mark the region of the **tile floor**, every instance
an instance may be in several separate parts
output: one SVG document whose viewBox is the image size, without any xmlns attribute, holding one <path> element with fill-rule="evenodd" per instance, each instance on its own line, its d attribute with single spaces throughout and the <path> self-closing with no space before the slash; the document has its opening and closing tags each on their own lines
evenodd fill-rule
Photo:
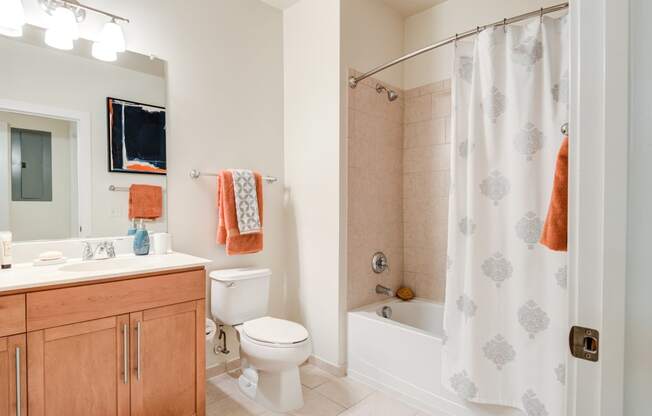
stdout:
<svg viewBox="0 0 652 416">
<path fill-rule="evenodd" d="M 309 364 L 301 367 L 301 378 L 303 386 L 305 404 L 303 408 L 288 414 L 290 416 L 426 416 L 426 414 L 367 386 L 347 378 L 337 378 L 314 366 Z M 239 390 L 237 384 L 237 379 L 239 372 L 228 374 L 223 374 L 208 380 L 206 387 L 206 396 L 207 416 L 279 416 L 286 415 L 268 411 L 242 394 Z"/>
</svg>

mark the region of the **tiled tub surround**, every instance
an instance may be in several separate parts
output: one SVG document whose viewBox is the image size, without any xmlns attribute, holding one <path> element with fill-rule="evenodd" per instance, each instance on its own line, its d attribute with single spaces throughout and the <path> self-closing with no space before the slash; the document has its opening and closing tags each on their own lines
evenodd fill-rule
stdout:
<svg viewBox="0 0 652 416">
<path fill-rule="evenodd" d="M 400 94 L 400 98 L 391 104 L 385 94 L 377 94 L 375 90 L 377 79 L 369 78 L 360 83 L 357 88 L 348 90 L 348 233 L 347 238 L 348 310 L 381 300 L 386 296 L 374 294 L 374 286 L 379 283 L 394 289 L 401 285 L 412 287 L 418 297 L 440 302 L 444 301 L 446 258 L 448 200 L 450 162 L 450 127 L 451 105 L 450 81 L 443 81 L 404 91 L 388 85 Z M 371 255 L 377 251 L 384 251 L 389 260 L 390 270 L 379 275 L 372 272 L 370 267 Z"/>
<path fill-rule="evenodd" d="M 444 302 L 446 261 L 448 198 L 450 167 L 450 136 L 451 96 L 450 81 L 443 81 L 405 91 L 403 168 L 403 183 L 404 265 L 404 284 L 414 290 L 417 296 L 440 302 Z"/>
<path fill-rule="evenodd" d="M 385 93 L 378 94 L 375 89 L 377 79 L 367 78 L 354 89 L 348 89 L 348 175 L 347 240 L 348 308 L 353 309 L 385 298 L 373 292 L 377 283 L 396 289 L 403 281 L 403 217 L 402 213 L 403 177 L 403 113 L 404 103 L 403 92 L 396 87 L 383 83 L 388 88 L 394 89 L 400 96 L 393 102 L 389 102 Z M 371 269 L 371 256 L 377 251 L 382 251 L 388 256 L 389 270 L 376 275 Z"/>
</svg>

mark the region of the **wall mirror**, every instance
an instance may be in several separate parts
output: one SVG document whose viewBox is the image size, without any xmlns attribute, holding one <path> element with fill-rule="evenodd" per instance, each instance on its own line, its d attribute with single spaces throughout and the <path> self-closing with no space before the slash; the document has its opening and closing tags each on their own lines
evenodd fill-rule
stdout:
<svg viewBox="0 0 652 416">
<path fill-rule="evenodd" d="M 134 184 L 156 185 L 163 189 L 162 215 L 146 225 L 153 231 L 167 231 L 166 198 L 165 112 L 166 96 L 165 61 L 127 51 L 120 54 L 116 62 L 103 62 L 91 56 L 92 43 L 83 39 L 76 40 L 74 49 L 66 51 L 52 48 L 44 44 L 44 30 L 26 24 L 22 38 L 0 37 L 0 52 L 3 58 L 0 67 L 0 230 L 11 230 L 15 241 L 113 236 L 125 235 L 131 223 L 128 217 L 129 187 Z"/>
</svg>

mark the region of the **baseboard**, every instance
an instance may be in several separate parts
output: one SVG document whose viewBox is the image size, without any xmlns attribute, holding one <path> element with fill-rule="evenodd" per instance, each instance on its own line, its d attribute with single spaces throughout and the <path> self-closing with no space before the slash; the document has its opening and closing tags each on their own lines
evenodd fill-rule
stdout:
<svg viewBox="0 0 652 416">
<path fill-rule="evenodd" d="M 231 372 L 240 368 L 240 358 L 234 358 L 236 359 L 229 360 L 207 368 L 205 372 L 206 374 L 206 380 L 220 375 L 229 372 Z"/>
<path fill-rule="evenodd" d="M 347 370 L 345 366 L 340 366 L 333 364 L 326 360 L 320 358 L 314 355 L 311 355 L 308 360 L 308 362 L 336 377 L 343 377 L 347 375 Z"/>
</svg>

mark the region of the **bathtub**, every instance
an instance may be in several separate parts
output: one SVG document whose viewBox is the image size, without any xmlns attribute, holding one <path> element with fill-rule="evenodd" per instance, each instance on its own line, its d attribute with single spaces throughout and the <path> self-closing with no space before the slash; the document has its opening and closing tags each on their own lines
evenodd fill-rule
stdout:
<svg viewBox="0 0 652 416">
<path fill-rule="evenodd" d="M 520 414 L 511 409 L 473 405 L 462 401 L 441 386 L 441 361 L 443 314 L 444 308 L 442 304 L 420 299 L 404 302 L 397 299 L 391 299 L 384 302 L 372 304 L 348 313 L 348 375 L 352 378 L 394 395 L 432 415 L 466 416 L 505 415 Z M 384 307 L 391 307 L 391 318 L 382 317 L 378 312 Z"/>
</svg>

